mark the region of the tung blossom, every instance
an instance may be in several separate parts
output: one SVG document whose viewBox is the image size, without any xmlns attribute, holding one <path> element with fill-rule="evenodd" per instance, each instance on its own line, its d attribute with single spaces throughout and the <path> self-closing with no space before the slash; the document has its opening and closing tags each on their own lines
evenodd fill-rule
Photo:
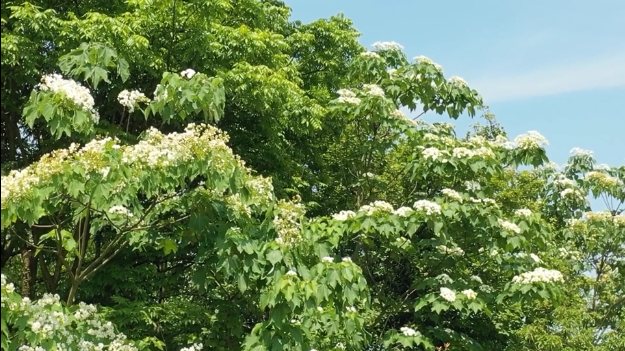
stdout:
<svg viewBox="0 0 625 351">
<path fill-rule="evenodd" d="M 531 284 L 540 282 L 547 283 L 562 282 L 564 279 L 562 273 L 556 270 L 551 270 L 540 267 L 533 270 L 535 271 L 526 272 L 514 277 L 512 281 L 517 284 Z"/>
<path fill-rule="evenodd" d="M 94 106 L 94 100 L 89 90 L 73 80 L 69 79 L 64 79 L 60 74 L 52 74 L 43 76 L 38 87 L 40 91 L 49 92 L 60 95 L 69 100 L 78 107 L 89 114 L 94 124 L 98 124 L 100 117 Z"/>
<path fill-rule="evenodd" d="M 190 68 L 181 72 L 180 75 L 185 78 L 189 79 L 193 78 L 193 77 L 196 73 L 197 72 Z"/>
<path fill-rule="evenodd" d="M 456 294 L 454 291 L 450 289 L 445 287 L 441 287 L 440 290 L 440 296 L 445 300 L 449 302 L 454 302 L 456 299 Z"/>
</svg>

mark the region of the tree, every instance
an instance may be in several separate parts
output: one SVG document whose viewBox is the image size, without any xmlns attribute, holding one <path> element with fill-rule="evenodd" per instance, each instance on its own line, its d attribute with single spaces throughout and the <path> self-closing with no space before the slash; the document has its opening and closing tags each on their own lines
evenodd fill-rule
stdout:
<svg viewBox="0 0 625 351">
<path fill-rule="evenodd" d="M 547 161 L 544 138 L 534 131 L 510 141 L 490 116 L 488 126 L 465 138 L 458 138 L 449 124 L 430 125 L 404 116 L 403 110 L 432 111 L 455 118 L 484 109 L 481 96 L 459 77 L 445 78 L 441 67 L 423 56 L 408 60 L 397 43 L 375 43 L 373 52 L 362 49 L 350 21 L 340 16 L 306 25 L 288 21 L 289 9 L 278 1 L 142 1 L 3 5 L 3 137 L 2 218 L 3 273 L 2 349 L 14 349 L 23 344 L 88 349 L 101 341 L 109 350 L 173 348 L 200 349 L 326 349 L 389 348 L 499 350 L 516 345 L 533 345 L 523 337 L 532 328 L 548 329 L 540 319 L 547 311 L 571 304 L 580 308 L 584 295 L 562 300 L 561 280 L 572 279 L 584 286 L 580 274 L 589 268 L 573 266 L 571 259 L 547 259 L 555 248 L 578 249 L 589 231 L 607 239 L 591 220 L 567 224 L 585 205 L 582 192 L 564 203 L 556 190 L 559 176 L 541 169 L 521 172 L 520 166 L 540 167 Z M 612 276 L 621 256 L 622 215 L 613 213 L 609 247 L 596 244 L 583 250 L 600 262 L 599 277 Z M 580 189 L 604 191 L 622 200 L 622 171 L 605 170 L 580 180 Z M 611 311 L 621 305 L 620 277 L 587 289 L 599 302 L 590 314 Z M 608 335 L 597 339 L 595 345 L 619 345 L 620 315 L 609 313 L 589 326 Z M 565 176 L 575 180 L 590 167 L 576 158 Z M 567 338 L 568 328 L 561 324 L 545 336 Z M 22 279 L 17 288 L 6 280 Z"/>
</svg>

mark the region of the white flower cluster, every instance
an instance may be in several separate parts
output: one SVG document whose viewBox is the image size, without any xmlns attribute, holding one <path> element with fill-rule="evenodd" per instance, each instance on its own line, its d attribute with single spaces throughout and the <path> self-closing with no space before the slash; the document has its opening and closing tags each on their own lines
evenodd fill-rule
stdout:
<svg viewBox="0 0 625 351">
<path fill-rule="evenodd" d="M 409 215 L 415 211 L 412 208 L 404 206 L 402 206 L 394 211 L 394 214 L 401 217 L 406 217 L 411 216 Z"/>
<path fill-rule="evenodd" d="M 479 286 L 479 290 L 483 292 L 488 294 L 493 292 L 494 290 L 491 286 L 483 284 Z"/>
<path fill-rule="evenodd" d="M 588 150 L 581 149 L 581 148 L 576 147 L 572 149 L 571 148 L 570 152 L 573 156 L 584 157 L 591 157 L 593 156 L 593 152 Z"/>
<path fill-rule="evenodd" d="M 395 42 L 391 41 L 392 42 L 376 42 L 372 45 L 375 50 L 380 51 L 401 51 L 403 50 L 403 46 Z"/>
<path fill-rule="evenodd" d="M 563 277 L 562 273 L 556 270 L 551 270 L 540 267 L 532 271 L 523 273 L 520 275 L 514 277 L 512 281 L 517 284 L 530 284 L 540 282 L 548 283 L 557 282 L 563 282 Z"/>
<path fill-rule="evenodd" d="M 361 57 L 376 59 L 379 59 L 380 57 L 380 55 L 375 52 L 371 51 L 365 51 L 361 53 L 360 54 Z"/>
<path fill-rule="evenodd" d="M 515 224 L 506 220 L 498 219 L 498 223 L 500 226 L 508 231 L 513 232 L 519 234 L 521 231 L 521 229 Z"/>
<path fill-rule="evenodd" d="M 467 289 L 462 291 L 462 294 L 464 294 L 468 300 L 473 300 L 477 298 L 477 293 L 471 289 Z"/>
<path fill-rule="evenodd" d="M 444 273 L 443 273 L 435 277 L 435 279 L 440 283 L 443 284 L 451 284 L 453 283 L 453 279 L 448 275 Z"/>
<path fill-rule="evenodd" d="M 477 191 L 481 190 L 481 185 L 479 182 L 475 181 L 465 181 L 464 185 L 467 190 L 470 191 Z"/>
<path fill-rule="evenodd" d="M 420 337 L 421 335 L 421 333 L 411 328 L 407 327 L 401 327 L 400 330 L 401 333 L 405 335 L 403 336 L 410 337 Z"/>
<path fill-rule="evenodd" d="M 440 245 L 435 248 L 440 252 L 440 253 L 453 256 L 462 256 L 465 254 L 464 250 L 459 247 L 448 247 L 444 245 Z"/>
<path fill-rule="evenodd" d="M 290 270 L 286 272 L 286 273 L 287 276 L 291 276 L 295 277 L 297 276 L 297 272 L 293 270 Z"/>
<path fill-rule="evenodd" d="M 83 351 L 104 350 L 104 345 L 108 344 L 107 351 L 137 351 L 137 348 L 126 342 L 126 336 L 115 331 L 112 323 L 103 321 L 98 314 L 95 306 L 79 303 L 78 308 L 73 314 L 68 314 L 61 304 L 58 295 L 44 294 L 42 298 L 36 301 L 32 301 L 25 297 L 18 303 L 7 303 L 6 295 L 14 293 L 5 289 L 6 277 L 2 275 L 3 286 L 2 293 L 3 300 L 2 305 L 2 312 L 17 317 L 28 317 L 28 327 L 24 330 L 27 334 L 32 333 L 37 334 L 37 340 L 54 340 L 56 350 L 79 350 Z M 18 350 L 23 351 L 30 350 L 37 351 L 44 350 L 40 345 L 22 345 Z"/>
<path fill-rule="evenodd" d="M 387 202 L 383 201 L 374 201 L 374 202 L 367 205 L 362 206 L 359 210 L 361 212 L 365 212 L 366 215 L 369 216 L 373 215 L 377 213 L 392 213 L 394 210 L 393 206 Z"/>
<path fill-rule="evenodd" d="M 340 103 L 345 103 L 350 104 L 357 105 L 361 103 L 361 99 L 359 99 L 353 91 L 346 89 L 340 89 L 336 92 L 339 94 L 339 98 L 336 100 Z"/>
<path fill-rule="evenodd" d="M 602 186 L 607 187 L 615 187 L 613 186 L 623 187 L 623 181 L 615 177 L 613 177 L 605 173 L 594 171 L 592 171 L 587 173 L 583 178 L 588 181 L 593 181 Z"/>
<path fill-rule="evenodd" d="M 180 351 L 201 351 L 203 348 L 203 344 L 201 343 L 196 343 L 191 346 L 180 349 Z"/>
<path fill-rule="evenodd" d="M 439 149 L 435 147 L 427 147 L 429 148 L 425 148 L 422 152 L 422 154 L 425 159 L 429 159 L 436 160 L 443 157 L 448 155 L 448 153 Z M 443 159 L 443 163 L 444 162 L 448 161 L 445 159 Z"/>
<path fill-rule="evenodd" d="M 526 134 L 520 135 L 515 138 L 515 142 L 518 148 L 525 150 L 532 150 L 536 149 L 543 148 L 549 144 L 546 138 L 536 131 L 530 131 Z"/>
<path fill-rule="evenodd" d="M 137 103 L 142 102 L 146 102 L 150 100 L 142 93 L 136 90 L 128 91 L 129 90 L 124 90 L 118 94 L 118 99 L 117 97 L 119 103 L 126 108 L 127 108 L 129 113 L 135 112 L 133 111 Z"/>
<path fill-rule="evenodd" d="M 185 78 L 190 79 L 194 77 L 197 72 L 192 69 L 189 68 L 181 72 L 180 75 Z"/>
<path fill-rule="evenodd" d="M 363 87 L 364 91 L 369 95 L 374 96 L 384 97 L 385 94 L 383 89 L 379 86 L 374 84 L 364 84 Z"/>
<path fill-rule="evenodd" d="M 595 212 L 589 211 L 584 214 L 584 216 L 589 222 L 604 223 L 611 223 L 614 217 L 610 211 L 599 211 Z"/>
<path fill-rule="evenodd" d="M 450 198 L 451 199 L 461 202 L 463 201 L 463 199 L 462 195 L 458 192 L 452 189 L 445 188 L 440 192 L 444 195 Z"/>
<path fill-rule="evenodd" d="M 417 56 L 413 58 L 415 62 L 416 62 L 419 64 L 433 64 L 433 61 L 427 57 L 420 55 L 422 56 Z"/>
<path fill-rule="evenodd" d="M 60 94 L 84 111 L 90 114 L 90 116 L 94 124 L 99 123 L 99 114 L 94 107 L 94 100 L 89 90 L 73 80 L 69 79 L 64 79 L 60 74 L 50 74 L 42 77 L 41 82 L 38 86 L 40 91 L 48 91 L 54 94 Z"/>
<path fill-rule="evenodd" d="M 332 214 L 334 215 L 332 216 L 334 220 L 343 221 L 348 220 L 346 219 L 352 218 L 356 216 L 356 213 L 353 211 L 347 210 L 343 210 L 336 214 Z"/>
<path fill-rule="evenodd" d="M 421 212 L 425 212 L 426 215 L 430 215 L 441 214 L 441 206 L 434 202 L 426 200 L 419 200 L 415 202 L 413 206 L 417 211 Z"/>
<path fill-rule="evenodd" d="M 480 284 L 484 283 L 483 282 L 482 280 L 479 276 L 473 275 L 470 278 L 470 280 L 474 281 Z"/>
<path fill-rule="evenodd" d="M 346 308 L 348 312 L 356 313 L 357 311 L 357 309 L 355 307 L 351 306 L 350 306 Z"/>
<path fill-rule="evenodd" d="M 134 216 L 132 212 L 129 211 L 126 207 L 121 205 L 117 205 L 110 208 L 108 212 L 112 214 L 115 214 L 131 218 L 132 217 Z"/>
<path fill-rule="evenodd" d="M 305 209 L 303 205 L 299 203 L 281 200 L 278 203 L 279 213 L 273 218 L 273 224 L 277 234 L 276 241 L 280 244 L 289 246 L 298 243 L 301 239 L 301 226 L 300 222 L 305 213 Z"/>
<path fill-rule="evenodd" d="M 440 296 L 445 300 L 450 302 L 454 302 L 456 299 L 456 293 L 452 290 L 448 288 L 444 287 L 441 287 L 440 290 Z"/>
<path fill-rule="evenodd" d="M 463 79 L 461 77 L 453 76 L 449 79 L 449 83 L 455 86 L 460 87 L 465 87 L 467 86 L 467 82 Z"/>
<path fill-rule="evenodd" d="M 329 256 L 324 256 L 326 257 L 323 257 L 321 261 L 324 263 L 332 263 L 334 262 L 334 258 Z"/>
<path fill-rule="evenodd" d="M 519 209 L 515 211 L 514 215 L 517 217 L 526 218 L 531 216 L 532 212 L 531 210 L 527 209 Z"/>
<path fill-rule="evenodd" d="M 391 117 L 394 118 L 398 119 L 403 120 L 407 118 L 405 115 L 401 110 L 398 109 L 391 112 Z"/>
</svg>

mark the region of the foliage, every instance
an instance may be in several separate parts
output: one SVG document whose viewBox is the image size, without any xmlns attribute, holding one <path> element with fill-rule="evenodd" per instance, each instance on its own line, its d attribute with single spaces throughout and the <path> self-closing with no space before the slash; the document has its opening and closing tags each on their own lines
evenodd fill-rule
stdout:
<svg viewBox="0 0 625 351">
<path fill-rule="evenodd" d="M 358 33 L 342 15 L 308 24 L 289 22 L 289 9 L 279 1 L 131 1 L 77 3 L 2 3 L 2 44 L 2 350 L 69 349 L 93 350 L 218 349 L 275 350 L 347 349 L 488 350 L 612 350 L 623 346 L 623 266 L 625 169 L 596 165 L 591 153 L 578 149 L 561 170 L 548 163 L 545 138 L 535 131 L 510 139 L 488 111 L 479 94 L 459 77 L 446 78 L 441 67 L 422 55 L 409 61 L 397 42 L 375 43 L 369 52 L 356 43 Z M 461 139 L 447 123 L 428 124 L 404 114 L 418 110 L 458 118 L 484 111 L 487 123 Z M 610 211 L 590 211 L 588 196 L 605 199 Z"/>
</svg>

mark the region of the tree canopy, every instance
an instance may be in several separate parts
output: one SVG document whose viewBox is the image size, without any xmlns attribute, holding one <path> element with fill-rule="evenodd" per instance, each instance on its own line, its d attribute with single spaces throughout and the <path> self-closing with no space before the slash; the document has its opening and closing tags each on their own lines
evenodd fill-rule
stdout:
<svg viewBox="0 0 625 351">
<path fill-rule="evenodd" d="M 279 0 L 131 0 L 127 1 L 6 1 L 2 3 L 2 223 L 2 350 L 342 350 L 572 350 L 607 351 L 625 347 L 625 258 L 625 166 L 598 165 L 589 150 L 574 149 L 566 165 L 550 164 L 545 149 L 548 141 L 535 130 L 510 139 L 477 92 L 460 77 L 446 77 L 441 66 L 424 56 L 408 59 L 397 42 L 377 42 L 367 51 L 350 20 L 340 15 L 306 24 L 290 20 L 290 9 Z M 483 118 L 467 136 L 459 136 L 448 123 L 427 124 L 419 118 L 426 112 L 457 118 Z M 592 210 L 589 198 L 603 199 L 606 208 Z"/>
</svg>

